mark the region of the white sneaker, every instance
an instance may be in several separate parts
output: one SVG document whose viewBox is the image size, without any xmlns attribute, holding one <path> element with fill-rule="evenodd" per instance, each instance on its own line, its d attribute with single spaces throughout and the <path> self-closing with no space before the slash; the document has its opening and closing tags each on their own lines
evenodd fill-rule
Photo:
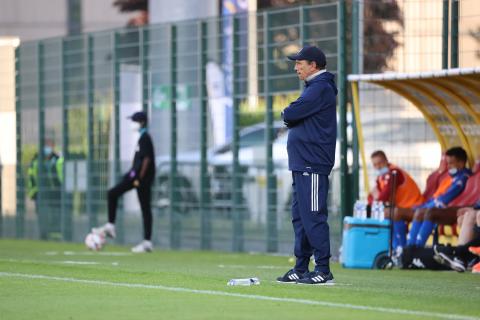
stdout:
<svg viewBox="0 0 480 320">
<path fill-rule="evenodd" d="M 398 246 L 394 251 L 392 255 L 392 261 L 394 265 L 394 266 L 399 267 L 401 268 L 402 266 L 402 260 L 401 260 L 403 252 L 403 248 L 400 246 Z"/>
<path fill-rule="evenodd" d="M 139 253 L 152 252 L 153 250 L 153 245 L 151 241 L 147 240 L 143 240 L 143 241 L 138 244 L 138 245 L 135 246 L 130 250 L 134 253 Z"/>
<path fill-rule="evenodd" d="M 107 236 L 114 239 L 116 236 L 115 225 L 111 223 L 106 223 L 106 224 L 97 228 L 92 228 L 92 233 L 99 234 L 97 235 L 102 235 L 103 237 L 107 237 Z"/>
</svg>

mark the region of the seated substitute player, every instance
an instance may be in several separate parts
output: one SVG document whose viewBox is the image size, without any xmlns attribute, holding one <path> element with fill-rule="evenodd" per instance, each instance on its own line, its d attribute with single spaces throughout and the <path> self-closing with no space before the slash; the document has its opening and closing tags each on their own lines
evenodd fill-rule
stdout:
<svg viewBox="0 0 480 320">
<path fill-rule="evenodd" d="M 407 238 L 407 246 L 414 246 L 423 247 L 435 226 L 433 222 L 429 220 L 424 220 L 425 214 L 429 209 L 440 208 L 444 208 L 464 190 L 467 180 L 471 174 L 471 170 L 465 167 L 467 159 L 467 154 L 463 148 L 459 147 L 454 147 L 446 151 L 446 158 L 449 175 L 450 176 L 443 180 L 434 194 L 430 199 L 421 205 L 415 208 L 414 216 L 411 228 Z"/>
<path fill-rule="evenodd" d="M 462 193 L 445 208 L 434 208 L 427 210 L 424 217 L 424 221 L 431 221 L 436 225 L 451 225 L 454 227 L 453 231 L 456 236 L 456 229 L 455 224 L 461 227 L 464 213 L 469 212 L 477 201 L 479 200 L 478 189 L 480 186 L 480 173 L 476 167 L 474 173 L 470 176 Z M 460 243 L 462 237 L 468 237 L 469 233 L 464 230 L 460 236 L 459 241 Z"/>
<path fill-rule="evenodd" d="M 473 260 L 478 259 L 476 256 L 480 255 L 480 201 L 476 203 L 474 208 L 469 208 L 469 210 L 465 212 L 461 227 L 461 235 L 466 232 L 469 236 L 463 238 L 459 237 L 458 245 L 452 248 L 452 247 L 437 245 L 434 246 L 434 257 L 436 261 L 447 266 L 456 271 L 461 272 L 466 271 L 468 263 Z M 480 273 L 480 263 L 478 263 L 472 267 L 472 273 Z"/>
<path fill-rule="evenodd" d="M 92 229 L 92 232 L 113 238 L 116 236 L 115 227 L 115 221 L 118 198 L 131 189 L 136 188 L 142 212 L 144 232 L 144 240 L 136 246 L 132 248 L 132 252 L 139 253 L 153 251 L 153 246 L 151 241 L 152 227 L 151 196 L 151 189 L 155 175 L 155 158 L 152 140 L 147 130 L 147 116 L 145 112 L 136 112 L 129 118 L 139 127 L 136 129 L 140 134 L 131 169 L 124 175 L 122 181 L 108 191 L 108 223 L 100 227 Z"/>
<path fill-rule="evenodd" d="M 372 190 L 368 197 L 368 201 L 371 206 L 373 201 L 379 201 L 385 203 L 391 202 L 391 194 L 393 179 L 393 174 L 396 173 L 395 211 L 404 210 L 423 203 L 423 199 L 420 190 L 415 182 L 407 172 L 399 167 L 389 162 L 385 153 L 381 150 L 377 150 L 371 154 L 371 161 L 377 173 L 376 185 Z M 401 237 L 393 237 L 393 248 L 404 247 L 405 245 L 405 236 Z M 394 221 L 394 228 L 400 229 L 397 225 L 406 223 L 403 221 Z M 386 216 L 387 219 L 391 217 Z"/>
<path fill-rule="evenodd" d="M 457 210 L 457 225 L 460 229 L 460 232 L 458 236 L 457 245 L 464 244 L 468 242 L 474 238 L 474 230 L 471 228 L 465 227 L 469 225 L 474 225 L 476 220 L 476 210 L 480 209 L 480 197 L 473 207 L 464 207 Z"/>
</svg>

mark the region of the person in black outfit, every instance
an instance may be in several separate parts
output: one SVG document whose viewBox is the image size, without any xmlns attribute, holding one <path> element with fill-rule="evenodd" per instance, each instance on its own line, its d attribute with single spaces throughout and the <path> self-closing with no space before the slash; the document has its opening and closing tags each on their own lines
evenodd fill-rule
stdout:
<svg viewBox="0 0 480 320">
<path fill-rule="evenodd" d="M 136 188 L 138 197 L 140 204 L 143 218 L 144 234 L 144 240 L 136 246 L 132 248 L 132 252 L 140 253 L 145 252 L 150 252 L 154 249 L 151 241 L 152 229 L 151 190 L 155 175 L 155 160 L 154 149 L 151 137 L 147 130 L 147 116 L 145 112 L 136 112 L 130 118 L 133 122 L 137 123 L 140 136 L 136 149 L 131 169 L 124 175 L 122 181 L 108 191 L 108 223 L 100 227 L 92 229 L 92 232 L 113 238 L 116 236 L 115 229 L 115 221 L 118 198 L 131 189 Z"/>
</svg>

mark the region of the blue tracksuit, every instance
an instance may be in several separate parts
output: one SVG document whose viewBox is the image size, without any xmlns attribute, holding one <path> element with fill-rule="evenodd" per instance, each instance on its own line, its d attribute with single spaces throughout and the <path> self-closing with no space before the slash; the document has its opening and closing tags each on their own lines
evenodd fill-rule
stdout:
<svg viewBox="0 0 480 320">
<path fill-rule="evenodd" d="M 480 208 L 480 200 L 476 202 L 474 206 L 474 209 L 479 210 Z"/>
<path fill-rule="evenodd" d="M 451 183 L 449 187 L 445 192 L 441 194 L 436 197 L 433 196 L 427 201 L 414 209 L 446 208 L 448 204 L 461 194 L 465 187 L 468 179 L 472 175 L 471 169 L 465 168 L 458 171 L 452 178 Z"/>
<path fill-rule="evenodd" d="M 451 183 L 449 187 L 446 191 L 435 197 L 435 195 L 426 202 L 416 208 L 420 209 L 446 208 L 449 203 L 462 193 L 466 185 L 466 183 L 471 174 L 470 169 L 465 168 L 460 170 L 454 175 L 452 177 Z M 407 245 L 410 246 L 414 245 L 421 247 L 425 246 L 429 236 L 435 227 L 435 224 L 430 220 L 419 221 L 413 220 L 407 239 Z"/>
<path fill-rule="evenodd" d="M 310 258 L 313 252 L 316 265 L 315 269 L 324 273 L 330 272 L 329 267 L 330 250 L 327 203 L 328 187 L 328 177 L 334 164 L 337 131 L 336 108 L 336 99 L 337 89 L 334 82 L 334 75 L 328 72 L 323 72 L 306 83 L 304 90 L 298 99 L 290 104 L 282 113 L 283 119 L 289 130 L 287 145 L 289 161 L 289 168 L 292 172 L 293 182 L 292 221 L 295 234 L 295 246 L 294 251 L 297 259 L 295 267 L 296 272 L 302 273 L 307 271 Z"/>
</svg>

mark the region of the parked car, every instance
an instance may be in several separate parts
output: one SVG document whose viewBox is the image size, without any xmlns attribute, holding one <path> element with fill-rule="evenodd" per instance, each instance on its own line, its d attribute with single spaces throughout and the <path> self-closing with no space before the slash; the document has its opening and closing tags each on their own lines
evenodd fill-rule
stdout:
<svg viewBox="0 0 480 320">
<path fill-rule="evenodd" d="M 258 195 L 259 189 L 264 189 L 266 180 L 265 175 L 266 152 L 265 147 L 265 123 L 260 123 L 245 128 L 240 131 L 239 144 L 239 160 L 243 181 L 242 195 L 245 205 L 250 213 L 258 211 L 259 201 L 252 199 L 252 193 Z M 232 168 L 233 155 L 231 142 L 217 148 L 211 148 L 207 150 L 207 156 L 209 183 L 209 192 L 213 206 L 228 208 L 231 204 Z M 200 151 L 196 150 L 191 152 L 182 152 L 177 155 L 178 177 L 177 181 L 179 204 L 178 209 L 182 214 L 198 207 L 198 202 L 200 190 Z M 159 208 L 164 208 L 170 206 L 169 189 L 170 157 L 166 156 L 160 156 L 156 158 L 157 168 L 157 178 L 154 196 L 154 205 Z M 291 179 L 288 173 L 286 143 L 287 129 L 282 122 L 278 121 L 273 124 L 274 131 L 273 152 L 274 167 L 277 174 L 287 175 L 287 180 Z M 291 182 L 282 183 L 283 179 L 279 179 L 279 185 L 288 189 Z M 282 194 L 290 192 L 286 190 L 278 193 Z"/>
</svg>

